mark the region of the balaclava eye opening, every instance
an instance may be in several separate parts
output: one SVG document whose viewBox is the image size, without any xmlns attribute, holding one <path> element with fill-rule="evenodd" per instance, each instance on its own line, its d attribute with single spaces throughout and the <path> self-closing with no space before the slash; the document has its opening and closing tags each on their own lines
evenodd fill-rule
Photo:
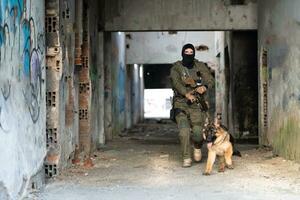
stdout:
<svg viewBox="0 0 300 200">
<path fill-rule="evenodd" d="M 195 53 L 195 49 L 193 45 L 189 43 L 190 44 L 185 44 L 182 49 L 182 59 L 183 57 L 182 62 L 183 66 L 187 67 L 188 68 L 192 68 L 194 64 Z M 193 54 L 189 55 L 188 55 L 184 53 L 186 49 L 190 49 L 189 48 L 193 50 Z"/>
</svg>

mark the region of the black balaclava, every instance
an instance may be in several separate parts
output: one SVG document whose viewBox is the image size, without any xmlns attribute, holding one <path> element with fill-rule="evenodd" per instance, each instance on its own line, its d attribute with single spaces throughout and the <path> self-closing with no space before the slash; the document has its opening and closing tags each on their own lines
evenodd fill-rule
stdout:
<svg viewBox="0 0 300 200">
<path fill-rule="evenodd" d="M 185 44 L 182 49 L 182 59 L 183 57 L 182 62 L 183 66 L 187 67 L 188 68 L 192 68 L 194 64 L 195 53 L 195 49 L 193 45 L 189 43 L 187 44 Z M 187 49 L 189 48 L 193 50 L 193 54 L 191 55 L 184 54 L 184 51 Z"/>
</svg>

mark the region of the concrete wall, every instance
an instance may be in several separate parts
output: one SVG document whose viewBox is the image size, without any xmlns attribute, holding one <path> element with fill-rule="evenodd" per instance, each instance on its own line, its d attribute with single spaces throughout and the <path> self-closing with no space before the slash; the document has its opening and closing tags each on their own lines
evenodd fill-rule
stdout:
<svg viewBox="0 0 300 200">
<path fill-rule="evenodd" d="M 175 34 L 171 34 L 167 32 L 131 32 L 126 34 L 126 46 L 127 44 L 126 53 L 126 64 L 150 64 L 169 63 L 173 63 L 181 59 L 181 54 L 182 46 L 187 43 L 191 43 L 198 48 L 200 45 L 204 45 L 208 47 L 208 50 L 202 51 L 197 51 L 196 58 L 205 62 L 212 62 L 214 55 L 215 51 L 214 40 L 214 32 L 176 32 Z"/>
<path fill-rule="evenodd" d="M 300 68 L 300 49 L 299 47 L 300 41 L 299 37 L 300 33 L 300 14 L 298 10 L 300 6 L 300 1 L 296 0 L 281 1 L 279 0 L 265 0 L 259 2 L 259 37 L 260 87 L 260 122 L 261 144 L 266 145 L 272 145 L 275 152 L 289 159 L 294 159 L 300 162 L 300 137 L 299 133 L 300 127 L 300 104 L 299 100 L 300 92 L 299 90 L 300 86 L 299 78 Z M 264 97 L 264 83 L 266 87 L 266 100 Z M 267 107 L 264 106 L 265 99 Z"/>
<path fill-rule="evenodd" d="M 228 31 L 224 32 L 216 32 L 216 48 L 217 60 L 216 83 L 217 97 L 216 101 L 217 113 L 221 113 L 222 117 L 222 123 L 229 127 L 230 132 L 235 135 L 235 137 L 239 138 L 247 134 L 247 138 L 257 138 L 257 111 L 258 88 L 257 83 L 258 76 L 257 74 L 258 70 L 257 63 L 257 36 L 255 31 Z"/>
<path fill-rule="evenodd" d="M 257 29 L 257 7 L 255 1 L 247 1 L 248 4 L 242 5 L 231 5 L 223 0 L 159 0 L 144 1 L 140 0 L 105 0 L 105 15 L 106 21 L 105 26 L 105 30 L 110 31 L 128 31 L 163 30 L 216 30 L 249 29 Z"/>
<path fill-rule="evenodd" d="M 39 187 L 43 178 L 43 163 L 46 152 L 46 142 L 45 138 L 46 122 L 45 89 L 45 60 L 44 9 L 44 1 L 35 0 L 29 1 L 22 1 L 7 0 L 0 2 L 0 139 L 0 200 L 13 199 L 18 199 L 26 193 L 28 188 L 31 188 L 33 183 L 34 187 Z"/>
</svg>

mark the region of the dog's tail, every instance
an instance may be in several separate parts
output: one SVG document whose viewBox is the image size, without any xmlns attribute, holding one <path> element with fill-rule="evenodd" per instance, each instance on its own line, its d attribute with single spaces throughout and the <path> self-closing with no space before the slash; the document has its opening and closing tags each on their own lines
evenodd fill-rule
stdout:
<svg viewBox="0 0 300 200">
<path fill-rule="evenodd" d="M 242 156 L 239 150 L 238 150 L 234 148 L 233 151 L 233 155 L 235 156 L 242 157 Z"/>
<path fill-rule="evenodd" d="M 235 145 L 235 141 L 234 137 L 230 134 L 230 142 L 232 143 L 233 149 L 233 155 L 235 156 L 242 157 L 242 156 L 239 150 L 236 149 Z"/>
</svg>

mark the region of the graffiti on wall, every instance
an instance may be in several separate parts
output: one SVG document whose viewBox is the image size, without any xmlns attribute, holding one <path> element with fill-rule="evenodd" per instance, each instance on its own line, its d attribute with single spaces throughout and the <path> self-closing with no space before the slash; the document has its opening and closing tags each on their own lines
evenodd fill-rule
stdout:
<svg viewBox="0 0 300 200">
<path fill-rule="evenodd" d="M 125 110 L 125 75 L 126 77 L 125 67 L 123 63 L 119 63 L 118 80 L 118 88 L 119 92 L 118 99 L 120 112 L 124 112 Z"/>
<path fill-rule="evenodd" d="M 0 131 L 1 129 L 4 133 L 8 133 L 9 131 L 5 128 L 4 127 L 2 119 L 2 108 L 0 105 Z"/>
<path fill-rule="evenodd" d="M 27 0 L 1 0 L 0 5 L 0 70 L 3 69 L 3 71 L 8 72 L 5 68 L 7 67 L 6 63 L 12 61 L 18 66 L 12 66 L 12 75 L 19 81 L 25 82 L 23 92 L 24 100 L 34 124 L 38 121 L 40 113 L 40 107 L 42 92 L 42 65 L 44 57 L 45 41 L 43 30 L 37 31 L 34 18 L 30 15 L 30 11 L 32 2 Z M 10 80 L 3 84 L 5 85 L 0 85 L 2 94 L 6 102 L 9 99 L 12 87 Z M 19 58 L 19 62 L 15 61 Z"/>
<path fill-rule="evenodd" d="M 11 90 L 11 82 L 8 80 L 7 80 L 0 89 L 3 97 L 6 102 L 10 96 Z"/>
</svg>

